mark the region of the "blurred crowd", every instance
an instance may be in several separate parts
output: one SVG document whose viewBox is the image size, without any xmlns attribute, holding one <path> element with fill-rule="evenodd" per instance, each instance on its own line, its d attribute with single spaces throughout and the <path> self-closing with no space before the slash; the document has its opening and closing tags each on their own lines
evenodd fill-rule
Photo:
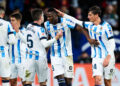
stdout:
<svg viewBox="0 0 120 86">
<path fill-rule="evenodd" d="M 111 24 L 112 27 L 114 32 L 116 45 L 117 45 L 115 52 L 116 62 L 120 62 L 120 28 L 120 10 L 120 1 L 118 0 L 0 0 L 0 6 L 3 6 L 6 10 L 6 17 L 4 18 L 8 19 L 10 14 L 13 12 L 17 12 L 18 11 L 22 13 L 23 17 L 22 23 L 23 25 L 27 25 L 28 23 L 32 21 L 31 16 L 30 14 L 32 9 L 37 8 L 41 8 L 46 12 L 49 7 L 53 7 L 59 9 L 64 12 L 80 20 L 81 20 L 85 21 L 89 19 L 87 19 L 87 14 L 89 7 L 94 6 L 92 5 L 97 5 L 101 7 L 102 11 L 102 16 L 101 14 L 102 19 L 106 21 Z M 79 33 L 79 32 L 75 30 L 71 30 L 72 32 L 72 43 L 73 47 L 74 61 L 80 63 L 91 63 L 90 52 L 90 46 L 85 38 L 82 33 Z M 82 43 L 81 41 L 82 39 Z M 84 47 L 85 46 L 87 47 Z M 49 58 L 49 55 L 48 56 Z"/>
</svg>

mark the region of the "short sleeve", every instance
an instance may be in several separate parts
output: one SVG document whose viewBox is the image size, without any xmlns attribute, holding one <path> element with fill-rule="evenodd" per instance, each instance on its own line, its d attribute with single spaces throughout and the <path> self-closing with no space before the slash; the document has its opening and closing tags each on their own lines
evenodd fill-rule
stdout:
<svg viewBox="0 0 120 86">
<path fill-rule="evenodd" d="M 44 28 L 42 26 L 39 31 L 38 30 L 37 34 L 40 40 L 45 39 L 47 39 L 46 33 Z"/>
<path fill-rule="evenodd" d="M 88 28 L 88 26 L 93 24 L 91 23 L 93 22 L 84 22 L 83 20 L 83 28 L 89 29 Z"/>
<path fill-rule="evenodd" d="M 108 23 L 105 29 L 105 33 L 108 40 L 113 38 L 113 33 L 112 28 Z"/>
<path fill-rule="evenodd" d="M 68 27 L 72 29 L 76 28 L 76 26 L 77 24 L 71 20 L 70 19 L 66 19 L 66 23 Z"/>
</svg>

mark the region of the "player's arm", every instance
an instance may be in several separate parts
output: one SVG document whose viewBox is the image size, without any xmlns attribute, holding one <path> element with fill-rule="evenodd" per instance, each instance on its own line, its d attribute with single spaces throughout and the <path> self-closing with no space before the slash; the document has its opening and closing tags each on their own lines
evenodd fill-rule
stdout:
<svg viewBox="0 0 120 86">
<path fill-rule="evenodd" d="M 10 23 L 8 23 L 8 43 L 11 44 L 15 44 L 16 43 L 15 34 L 14 36 L 14 31 Z"/>
<path fill-rule="evenodd" d="M 16 24 L 14 25 L 14 29 L 16 32 L 17 37 L 18 35 L 18 39 L 19 37 L 21 41 L 25 43 L 27 42 L 25 37 L 24 34 L 25 29 L 22 27 L 21 31 L 20 28 L 20 26 Z"/>
<path fill-rule="evenodd" d="M 77 24 L 76 28 L 79 31 L 83 32 L 83 34 L 85 35 L 89 43 L 92 45 L 93 44 L 96 45 L 96 46 L 99 45 L 99 42 L 96 40 L 95 39 L 91 39 L 88 33 L 88 31 L 85 28 L 88 28 L 88 24 L 91 24 L 92 22 L 84 22 L 84 21 L 77 20 L 77 19 L 71 16 L 68 15 L 56 9 L 55 9 L 58 13 L 59 16 L 61 16 L 67 19 L 70 19 L 73 22 Z M 68 24 L 71 24 L 71 23 L 68 23 Z M 71 25 L 69 25 L 70 27 Z M 72 25 L 73 25 L 73 24 Z"/>
<path fill-rule="evenodd" d="M 50 48 L 50 46 L 45 48 L 47 53 L 48 53 L 48 52 Z M 47 40 L 50 40 L 50 36 L 48 36 Z"/>
<path fill-rule="evenodd" d="M 69 19 L 65 19 L 67 20 L 65 21 L 68 27 L 74 29 L 74 28 L 83 33 L 86 37 L 88 41 L 91 45 L 93 44 L 97 46 L 98 44 L 99 46 L 99 42 L 97 40 L 93 39 L 91 39 L 87 30 L 87 29 L 84 28 L 88 28 L 89 22 L 83 22 L 82 25 L 80 25 L 76 24 L 73 20 Z"/>
<path fill-rule="evenodd" d="M 67 19 L 69 19 L 73 21 L 82 27 L 83 27 L 83 21 L 78 20 L 75 18 L 64 13 L 59 10 L 55 9 L 58 13 L 58 15 L 63 17 Z"/>
<path fill-rule="evenodd" d="M 46 32 L 45 34 L 45 29 L 43 28 L 42 27 L 40 32 L 38 32 L 38 36 L 41 42 L 45 48 L 49 47 L 50 46 L 55 42 L 61 37 L 62 37 L 63 33 L 62 35 L 62 30 L 56 34 L 58 35 L 55 36 L 55 38 L 48 40 L 47 39 Z"/>
<path fill-rule="evenodd" d="M 97 46 L 98 44 L 99 46 L 99 42 L 97 40 L 93 39 L 91 39 L 87 30 L 88 29 L 85 29 L 79 25 L 77 25 L 76 29 L 84 34 L 88 41 L 91 45 L 93 44 Z"/>
<path fill-rule="evenodd" d="M 45 48 L 50 46 L 60 38 L 61 38 L 63 34 L 62 35 L 62 31 L 58 32 L 56 36 L 55 37 L 55 38 L 49 40 L 45 39 L 41 40 L 41 41 Z"/>
<path fill-rule="evenodd" d="M 106 47 L 108 54 L 104 60 L 103 65 L 104 67 L 108 66 L 109 62 L 111 58 L 111 54 L 113 54 L 115 49 L 115 41 L 114 41 L 112 29 L 110 25 L 109 24 L 106 28 L 105 32 L 107 39 L 109 43 Z"/>
</svg>

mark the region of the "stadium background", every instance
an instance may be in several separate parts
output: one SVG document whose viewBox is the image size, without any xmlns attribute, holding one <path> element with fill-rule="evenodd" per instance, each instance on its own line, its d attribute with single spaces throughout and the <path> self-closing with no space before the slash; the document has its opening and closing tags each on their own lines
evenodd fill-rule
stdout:
<svg viewBox="0 0 120 86">
<path fill-rule="evenodd" d="M 46 12 L 49 7 L 53 7 L 59 9 L 68 14 L 80 20 L 86 21 L 87 20 L 87 13 L 90 6 L 96 5 L 100 6 L 102 10 L 102 13 L 101 18 L 105 20 L 111 24 L 113 28 L 114 36 L 116 44 L 115 54 L 116 62 L 116 75 L 118 72 L 118 76 L 120 76 L 120 0 L 0 0 L 0 6 L 3 6 L 6 10 L 6 14 L 5 19 L 8 20 L 9 20 L 9 16 L 12 12 L 16 11 L 20 11 L 21 12 L 23 16 L 22 25 L 25 26 L 30 22 L 32 21 L 30 13 L 32 9 L 37 8 L 42 8 L 44 11 L 45 14 Z M 91 68 L 90 47 L 90 46 L 85 37 L 83 34 L 75 30 L 71 30 L 72 34 L 72 40 L 73 54 L 75 66 L 75 71 L 79 71 L 77 72 L 75 72 L 75 78 L 76 77 L 73 81 L 74 86 L 94 86 L 90 84 L 89 78 L 90 76 L 90 80 L 92 80 L 91 77 L 92 72 L 91 69 L 88 70 L 87 68 Z M 120 78 L 118 77 L 114 77 L 113 83 L 118 83 L 115 85 L 112 86 L 120 86 Z M 50 64 L 50 57 L 48 52 L 48 61 Z M 82 73 L 86 73 L 82 75 L 86 75 L 84 77 L 81 76 Z M 84 83 L 84 79 L 86 84 L 87 82 L 87 80 L 89 85 L 85 84 Z M 78 81 L 79 82 L 75 81 L 76 78 Z M 81 73 L 79 70 L 79 69 L 82 71 Z M 78 78 L 76 75 L 76 74 L 78 74 Z M 46 20 L 46 15 L 45 18 Z M 56 84 L 55 86 L 57 86 Z M 85 77 L 86 76 L 86 79 Z M 80 78 L 81 77 L 83 78 Z"/>
</svg>

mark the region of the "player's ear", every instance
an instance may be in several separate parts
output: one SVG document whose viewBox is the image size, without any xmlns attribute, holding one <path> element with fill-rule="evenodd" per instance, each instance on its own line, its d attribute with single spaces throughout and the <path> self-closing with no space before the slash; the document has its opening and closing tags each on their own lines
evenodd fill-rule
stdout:
<svg viewBox="0 0 120 86">
<path fill-rule="evenodd" d="M 21 23 L 21 20 L 16 20 L 20 23 Z"/>
<path fill-rule="evenodd" d="M 40 21 L 42 18 L 42 16 L 40 16 L 39 19 Z"/>
<path fill-rule="evenodd" d="M 97 14 L 95 14 L 95 17 L 99 17 L 99 15 Z"/>
<path fill-rule="evenodd" d="M 5 15 L 5 13 L 0 14 L 4 17 Z"/>
</svg>

